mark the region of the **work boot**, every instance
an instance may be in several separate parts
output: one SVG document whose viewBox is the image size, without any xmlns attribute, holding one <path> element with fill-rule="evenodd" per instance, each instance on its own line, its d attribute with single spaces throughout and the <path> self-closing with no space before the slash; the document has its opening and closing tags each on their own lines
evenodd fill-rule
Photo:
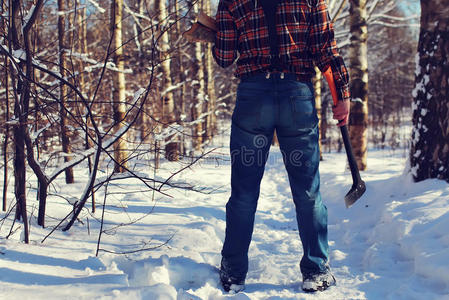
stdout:
<svg viewBox="0 0 449 300">
<path fill-rule="evenodd" d="M 334 276 L 330 271 L 326 271 L 325 273 L 309 274 L 303 274 L 303 278 L 302 289 L 306 292 L 310 292 L 323 291 L 330 287 L 331 286 L 336 285 L 336 280 Z"/>
</svg>

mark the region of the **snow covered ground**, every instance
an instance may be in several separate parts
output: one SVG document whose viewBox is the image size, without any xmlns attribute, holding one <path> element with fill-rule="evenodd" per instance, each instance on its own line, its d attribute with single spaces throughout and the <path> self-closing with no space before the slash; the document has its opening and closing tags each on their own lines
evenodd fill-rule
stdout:
<svg viewBox="0 0 449 300">
<path fill-rule="evenodd" d="M 31 225 L 31 245 L 20 243 L 21 228 L 5 239 L 10 230 L 10 219 L 0 226 L 0 294 L 2 299 L 214 299 L 449 299 L 449 184 L 436 179 L 413 184 L 409 174 L 404 174 L 404 151 L 369 151 L 368 170 L 361 175 L 367 183 L 367 193 L 350 209 L 345 208 L 343 198 L 352 183 L 350 173 L 345 169 L 345 153 L 325 153 L 325 159 L 321 165 L 322 194 L 329 211 L 329 229 L 331 264 L 337 279 L 337 286 L 319 294 L 306 294 L 300 290 L 301 278 L 298 264 L 302 254 L 288 182 L 279 150 L 272 148 L 262 185 L 253 240 L 250 250 L 250 268 L 245 291 L 237 294 L 225 294 L 219 286 L 217 270 L 225 227 L 225 204 L 229 196 L 230 167 L 226 146 L 217 150 L 207 159 L 175 177 L 173 181 L 190 183 L 203 192 L 169 189 L 164 191 L 173 197 L 154 194 L 156 201 L 140 182 L 130 179 L 109 184 L 105 215 L 105 233 L 102 237 L 101 248 L 109 251 L 124 252 L 162 245 L 154 250 L 118 255 L 103 251 L 95 258 L 99 224 L 104 190 L 97 192 L 98 211 L 94 214 L 86 212 L 69 232 L 57 231 L 42 244 L 42 239 L 59 220 L 68 213 L 69 206 L 65 200 L 55 195 L 49 197 L 47 224 L 50 228 L 40 229 L 36 223 L 37 205 L 34 192 L 28 193 L 29 215 L 34 210 Z M 61 178 L 51 190 L 54 194 L 78 196 L 84 188 L 82 182 L 66 187 Z M 164 162 L 156 175 L 162 178 L 183 164 Z M 86 178 L 85 170 L 78 169 L 77 178 Z M 137 222 L 132 221 L 149 214 Z"/>
</svg>

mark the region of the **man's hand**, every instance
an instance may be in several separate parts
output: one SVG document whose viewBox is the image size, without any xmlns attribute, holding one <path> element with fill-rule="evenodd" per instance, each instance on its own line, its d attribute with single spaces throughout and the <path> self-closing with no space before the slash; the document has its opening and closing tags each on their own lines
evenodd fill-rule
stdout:
<svg viewBox="0 0 449 300">
<path fill-rule="evenodd" d="M 336 105 L 332 107 L 333 115 L 333 119 L 340 121 L 338 122 L 337 126 L 341 127 L 347 124 L 350 110 L 350 102 L 351 101 L 348 100 L 344 101 L 338 101 Z"/>
<path fill-rule="evenodd" d="M 342 101 L 338 100 L 337 92 L 334 80 L 332 73 L 331 67 L 328 67 L 326 71 L 323 74 L 327 81 L 332 95 L 334 106 L 332 107 L 333 115 L 333 119 L 338 120 L 337 126 L 341 127 L 347 124 L 349 115 L 350 107 L 350 101 L 346 100 Z"/>
</svg>

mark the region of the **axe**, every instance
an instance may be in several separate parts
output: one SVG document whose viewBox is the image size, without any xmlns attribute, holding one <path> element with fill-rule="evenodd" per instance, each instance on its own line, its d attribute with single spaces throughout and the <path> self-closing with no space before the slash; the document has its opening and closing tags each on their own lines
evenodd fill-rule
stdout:
<svg viewBox="0 0 449 300">
<path fill-rule="evenodd" d="M 345 202 L 347 209 L 351 206 L 363 195 L 366 190 L 365 182 L 361 179 L 358 167 L 353 153 L 351 144 L 350 142 L 348 130 L 346 125 L 342 125 L 344 126 L 340 126 L 341 133 L 344 144 L 353 181 L 352 187 L 349 191 L 345 196 Z M 330 67 L 323 73 L 328 83 L 333 99 L 334 105 L 336 105 L 338 100 L 335 84 L 332 73 L 331 67 Z"/>
</svg>

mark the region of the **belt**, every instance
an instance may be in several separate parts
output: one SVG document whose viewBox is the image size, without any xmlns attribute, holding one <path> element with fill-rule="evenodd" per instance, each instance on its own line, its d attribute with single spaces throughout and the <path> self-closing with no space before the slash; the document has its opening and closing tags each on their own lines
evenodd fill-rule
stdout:
<svg viewBox="0 0 449 300">
<path fill-rule="evenodd" d="M 241 80 L 244 80 L 255 77 L 257 78 L 264 79 L 262 78 L 268 79 L 273 78 L 273 75 L 279 75 L 279 79 L 295 80 L 304 82 L 308 82 L 312 80 L 310 76 L 301 75 L 290 72 L 285 71 L 273 70 L 261 70 L 256 72 L 242 75 L 240 77 Z"/>
</svg>

